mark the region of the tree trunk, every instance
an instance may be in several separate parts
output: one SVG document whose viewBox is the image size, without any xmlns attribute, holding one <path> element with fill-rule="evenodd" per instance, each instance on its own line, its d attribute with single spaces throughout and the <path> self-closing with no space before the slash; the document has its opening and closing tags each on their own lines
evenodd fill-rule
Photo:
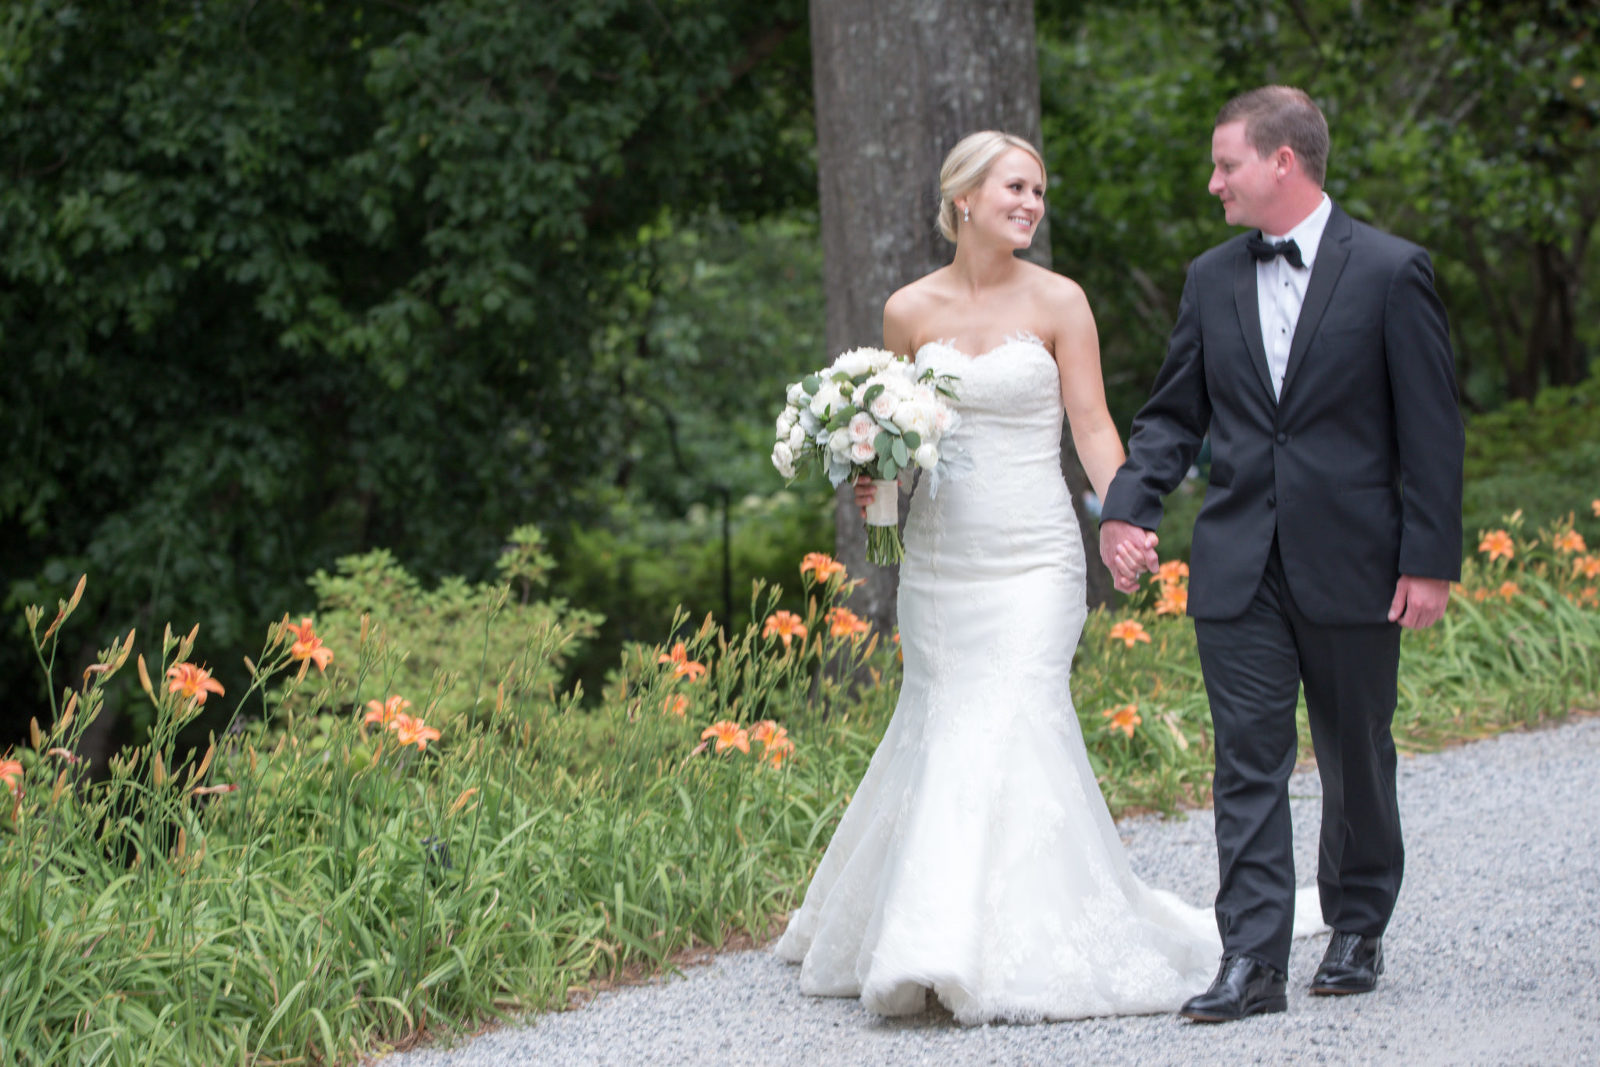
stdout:
<svg viewBox="0 0 1600 1067">
<path fill-rule="evenodd" d="M 1040 141 L 1040 103 L 1032 0 L 993 0 L 984 4 L 949 0 L 813 0 L 810 6 L 827 317 L 825 358 L 881 340 L 882 306 L 891 292 L 948 262 L 953 248 L 936 232 L 938 170 L 946 153 L 965 134 L 992 127 Z M 867 580 L 852 593 L 852 609 L 885 630 L 895 626 L 897 568 L 874 568 L 865 562 L 865 529 L 847 485 L 836 495 L 836 552 L 854 576 Z M 1027 257 L 1048 267 L 1049 243 L 1046 221 L 1042 221 Z"/>
</svg>

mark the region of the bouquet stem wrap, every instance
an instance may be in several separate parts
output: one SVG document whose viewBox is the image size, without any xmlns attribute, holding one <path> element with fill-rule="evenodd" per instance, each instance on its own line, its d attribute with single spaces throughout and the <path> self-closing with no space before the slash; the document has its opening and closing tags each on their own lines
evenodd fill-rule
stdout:
<svg viewBox="0 0 1600 1067">
<path fill-rule="evenodd" d="M 898 528 L 899 498 L 899 488 L 897 480 L 873 480 L 876 496 L 866 509 L 868 560 L 875 565 L 897 564 L 903 559 L 904 551 Z"/>
</svg>

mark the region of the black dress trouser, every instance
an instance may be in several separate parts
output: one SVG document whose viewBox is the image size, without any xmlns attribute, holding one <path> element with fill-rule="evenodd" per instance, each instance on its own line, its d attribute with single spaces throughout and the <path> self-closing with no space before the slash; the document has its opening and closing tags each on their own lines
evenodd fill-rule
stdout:
<svg viewBox="0 0 1600 1067">
<path fill-rule="evenodd" d="M 1323 788 L 1318 884 L 1324 920 L 1336 930 L 1371 936 L 1381 934 L 1389 921 L 1402 878 L 1403 852 L 1395 784 L 1396 754 L 1390 730 L 1397 697 L 1400 626 L 1388 623 L 1330 626 L 1308 621 L 1292 600 L 1275 539 L 1260 586 L 1245 613 L 1231 620 L 1195 620 L 1197 641 L 1214 727 L 1216 767 L 1213 789 L 1221 884 L 1215 907 L 1225 957 L 1246 955 L 1286 971 L 1290 949 L 1295 881 L 1287 781 L 1296 761 L 1296 709 L 1299 687 L 1304 685 L 1311 734 Z"/>
</svg>

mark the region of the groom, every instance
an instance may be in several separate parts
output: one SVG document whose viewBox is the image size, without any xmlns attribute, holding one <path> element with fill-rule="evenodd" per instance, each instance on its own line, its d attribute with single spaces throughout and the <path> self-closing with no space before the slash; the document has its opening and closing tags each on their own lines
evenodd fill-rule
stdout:
<svg viewBox="0 0 1600 1067">
<path fill-rule="evenodd" d="M 1268 85 L 1226 103 L 1215 122 L 1209 191 L 1221 200 L 1228 223 L 1250 229 L 1192 261 L 1165 363 L 1133 426 L 1127 459 L 1104 500 L 1100 550 L 1121 591 L 1133 591 L 1140 570 L 1153 570 L 1162 496 L 1177 487 L 1208 433 L 1213 454 L 1209 488 L 1193 532 L 1190 603 L 1215 733 L 1214 805 L 1220 874 L 1215 910 L 1223 945 L 1223 962 L 1210 989 L 1186 1002 L 1180 1014 L 1207 1023 L 1284 1010 L 1295 880 L 1287 780 L 1296 760 L 1296 695 L 1303 684 L 1323 794 L 1318 883 L 1323 916 L 1335 932 L 1310 987 L 1313 994 L 1368 993 L 1383 970 L 1382 935 L 1393 911 L 1403 867 L 1391 722 L 1396 703 L 1400 629 L 1429 627 L 1442 616 L 1460 564 L 1463 439 L 1446 318 L 1423 249 L 1351 219 L 1321 190 L 1330 142 L 1324 116 L 1304 91 Z"/>
</svg>

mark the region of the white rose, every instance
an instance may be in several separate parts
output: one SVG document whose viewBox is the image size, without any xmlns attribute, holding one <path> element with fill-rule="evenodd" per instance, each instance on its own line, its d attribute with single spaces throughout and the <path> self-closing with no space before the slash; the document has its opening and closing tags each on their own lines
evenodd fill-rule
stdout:
<svg viewBox="0 0 1600 1067">
<path fill-rule="evenodd" d="M 789 448 L 797 453 L 805 442 L 805 431 L 798 425 L 792 425 L 789 431 L 787 442 Z"/>
<path fill-rule="evenodd" d="M 788 437 L 792 428 L 797 424 L 798 414 L 793 407 L 785 407 L 776 420 L 776 432 L 779 437 Z"/>
<path fill-rule="evenodd" d="M 809 411 L 819 419 L 826 419 L 830 411 L 841 403 L 842 397 L 838 386 L 832 382 L 824 382 L 809 402 Z"/>
<path fill-rule="evenodd" d="M 871 416 L 865 412 L 859 412 L 847 423 L 851 442 L 870 441 L 876 436 L 878 430 L 877 425 Z"/>
<path fill-rule="evenodd" d="M 771 458 L 774 465 L 780 474 L 787 479 L 795 477 L 796 472 L 792 452 L 786 442 L 777 442 L 774 447 Z"/>
<path fill-rule="evenodd" d="M 850 457 L 855 463 L 865 464 L 873 460 L 876 456 L 875 448 L 870 441 L 856 441 L 850 447 Z"/>
<path fill-rule="evenodd" d="M 934 409 L 933 425 L 940 434 L 946 433 L 955 427 L 956 415 L 953 409 L 947 404 L 939 404 Z"/>
<path fill-rule="evenodd" d="M 815 435 L 821 428 L 823 423 L 812 414 L 808 408 L 800 408 L 799 413 L 799 425 L 807 435 Z"/>
<path fill-rule="evenodd" d="M 828 440 L 827 447 L 834 453 L 842 458 L 849 455 L 854 443 L 846 429 L 842 428 L 840 430 L 832 432 Z"/>
<path fill-rule="evenodd" d="M 794 407 L 801 407 L 807 402 L 808 396 L 800 382 L 796 382 L 789 386 L 786 395 L 786 400 L 788 404 Z"/>
<path fill-rule="evenodd" d="M 932 470 L 938 463 L 938 449 L 930 442 L 925 442 L 914 451 L 913 459 L 917 466 L 925 470 Z"/>
<path fill-rule="evenodd" d="M 897 405 L 897 398 L 887 389 L 875 397 L 870 406 L 871 413 L 881 419 L 888 419 L 893 416 Z"/>
</svg>

